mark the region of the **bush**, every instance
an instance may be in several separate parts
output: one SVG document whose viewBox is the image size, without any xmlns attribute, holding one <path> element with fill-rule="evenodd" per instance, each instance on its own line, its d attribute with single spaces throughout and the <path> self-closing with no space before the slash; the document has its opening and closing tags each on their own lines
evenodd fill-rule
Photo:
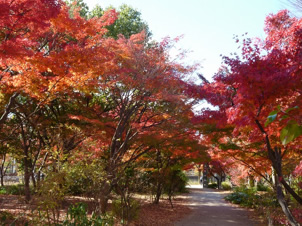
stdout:
<svg viewBox="0 0 302 226">
<path fill-rule="evenodd" d="M 135 219 L 138 217 L 139 207 L 140 207 L 139 202 L 134 199 L 130 198 L 131 199 L 127 200 L 127 203 L 123 202 L 122 203 L 120 199 L 112 201 L 112 211 L 113 215 L 118 217 L 119 218 L 123 221 L 130 221 Z"/>
<path fill-rule="evenodd" d="M 259 206 L 261 198 L 256 192 L 256 189 L 252 188 L 247 188 L 243 186 L 239 187 L 237 187 L 233 193 L 225 197 L 225 199 L 235 204 L 239 204 L 242 206 L 248 207 L 250 208 L 254 208 L 258 206 Z"/>
<path fill-rule="evenodd" d="M 65 180 L 65 172 L 48 172 L 47 177 L 41 183 L 37 191 L 37 207 L 36 211 L 39 216 L 37 220 L 46 224 L 46 220 L 49 225 L 53 223 L 58 224 L 60 220 L 61 210 L 66 193 L 67 189 L 64 184 Z"/>
<path fill-rule="evenodd" d="M 188 183 L 188 178 L 181 169 L 173 169 L 171 170 L 170 170 L 166 178 L 164 185 L 164 192 L 169 195 L 173 195 L 172 196 L 176 193 L 186 193 L 187 191 L 186 186 Z"/>
<path fill-rule="evenodd" d="M 113 220 L 112 218 L 108 218 L 102 217 L 93 213 L 92 214 L 91 218 L 87 218 L 88 213 L 87 212 L 87 205 L 82 203 L 78 203 L 73 206 L 70 206 L 68 210 L 66 218 L 62 225 L 64 226 L 85 225 L 90 226 L 94 225 L 105 226 L 113 225 Z"/>
<path fill-rule="evenodd" d="M 208 188 L 215 189 L 217 189 L 218 186 L 217 183 L 210 183 L 208 186 Z"/>
<path fill-rule="evenodd" d="M 225 199 L 235 204 L 241 204 L 248 199 L 248 195 L 246 193 L 240 192 L 237 192 L 233 193 L 225 197 Z"/>
<path fill-rule="evenodd" d="M 261 183 L 258 183 L 257 186 L 257 191 L 269 191 L 269 187 L 268 186 Z"/>
<path fill-rule="evenodd" d="M 15 195 L 24 195 L 24 185 L 20 184 L 16 185 L 8 185 L 0 188 L 0 194 Z"/>
<path fill-rule="evenodd" d="M 231 190 L 232 189 L 232 185 L 228 182 L 224 182 L 226 181 L 222 182 L 222 184 L 221 185 L 223 190 Z"/>
<path fill-rule="evenodd" d="M 101 189 L 104 179 L 104 171 L 102 166 L 102 162 L 98 160 L 94 160 L 96 161 L 88 162 L 82 161 L 75 164 L 70 164 L 66 165 L 66 170 L 67 174 L 65 180 L 66 178 L 66 183 L 69 195 L 84 195 L 90 197 L 94 197 L 99 196 L 100 192 L 100 187 Z"/>
</svg>

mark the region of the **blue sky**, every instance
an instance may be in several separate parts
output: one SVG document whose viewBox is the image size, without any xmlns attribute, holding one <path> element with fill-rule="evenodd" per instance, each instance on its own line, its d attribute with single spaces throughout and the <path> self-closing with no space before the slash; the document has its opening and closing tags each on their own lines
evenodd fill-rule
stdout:
<svg viewBox="0 0 302 226">
<path fill-rule="evenodd" d="M 183 39 L 179 42 L 178 47 L 183 49 L 193 51 L 188 55 L 187 62 L 200 62 L 202 67 L 199 71 L 209 79 L 217 70 L 221 64 L 221 59 L 220 55 L 230 55 L 231 52 L 237 51 L 238 44 L 236 44 L 233 38 L 234 35 L 241 35 L 247 32 L 249 37 L 256 37 L 265 38 L 263 30 L 265 17 L 271 13 L 275 13 L 286 7 L 286 0 L 187 0 L 117 0 L 84 0 L 88 5 L 91 10 L 94 5 L 98 4 L 104 8 L 110 5 L 117 7 L 124 3 L 129 5 L 141 12 L 143 18 L 148 24 L 153 34 L 153 38 L 158 41 L 167 36 L 174 37 L 184 35 Z"/>
</svg>

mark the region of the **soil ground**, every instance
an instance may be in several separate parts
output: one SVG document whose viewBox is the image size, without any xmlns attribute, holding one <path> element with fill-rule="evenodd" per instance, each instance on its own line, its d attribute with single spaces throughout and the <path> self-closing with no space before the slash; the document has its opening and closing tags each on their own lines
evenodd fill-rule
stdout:
<svg viewBox="0 0 302 226">
<path fill-rule="evenodd" d="M 190 214 L 192 211 L 189 206 L 189 196 L 177 196 L 173 201 L 173 208 L 171 207 L 170 202 L 166 199 L 162 199 L 159 204 L 152 204 L 152 200 L 148 197 L 143 196 L 134 197 L 141 203 L 141 205 L 138 218 L 129 225 L 134 226 L 170 226 L 174 225 L 174 222 L 181 219 L 186 216 Z M 37 212 L 37 206 L 34 201 L 30 204 L 25 204 L 23 196 L 13 195 L 0 195 L 0 225 L 9 225 L 14 222 L 16 226 L 17 225 L 23 226 L 28 220 L 32 218 L 34 213 Z M 69 205 L 74 204 L 80 202 L 86 203 L 90 214 L 93 208 L 91 201 L 86 198 L 78 197 L 67 197 L 64 203 L 63 208 L 60 212 L 60 218 L 62 222 L 65 218 L 67 209 Z M 6 216 L 6 222 L 1 221 L 3 216 Z M 119 226 L 118 220 L 115 224 L 115 226 Z"/>
<path fill-rule="evenodd" d="M 142 196 L 136 198 L 140 200 L 141 206 L 138 218 L 129 225 L 133 226 L 184 226 L 207 225 L 217 225 L 221 226 L 236 225 L 252 226 L 263 225 L 258 221 L 253 212 L 240 208 L 235 205 L 225 202 L 223 198 L 228 192 L 210 189 L 202 189 L 198 186 L 194 186 L 190 188 L 189 187 L 190 193 L 178 197 L 173 200 L 173 209 L 168 200 L 163 199 L 156 205 L 151 202 L 150 198 Z M 9 213 L 16 225 L 24 225 L 28 218 L 38 206 L 33 204 L 29 205 L 24 203 L 24 199 L 22 196 L 6 195 L 0 195 L 0 215 L 4 213 Z M 67 207 L 72 203 L 81 202 L 85 202 L 85 198 L 75 197 L 71 197 L 66 200 L 64 207 L 61 212 L 62 219 L 64 219 Z M 0 218 L 0 225 L 7 225 L 2 223 Z M 86 199 L 86 202 L 89 206 L 89 202 Z M 115 225 L 119 225 L 117 222 Z"/>
</svg>

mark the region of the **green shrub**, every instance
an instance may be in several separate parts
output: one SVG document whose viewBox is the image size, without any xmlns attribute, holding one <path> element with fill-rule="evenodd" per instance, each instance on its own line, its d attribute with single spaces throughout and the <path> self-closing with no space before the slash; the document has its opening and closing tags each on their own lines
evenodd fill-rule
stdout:
<svg viewBox="0 0 302 226">
<path fill-rule="evenodd" d="M 0 224 L 1 225 L 9 225 L 8 222 L 10 222 L 14 220 L 14 216 L 10 213 L 8 212 L 4 212 L 0 211 L 0 222 L 3 222 L 1 223 Z"/>
<path fill-rule="evenodd" d="M 122 203 L 120 199 L 112 201 L 112 211 L 113 215 L 119 218 L 123 221 L 130 221 L 135 219 L 138 217 L 139 207 L 140 207 L 139 202 L 134 199 L 130 198 L 127 203 L 123 202 Z"/>
<path fill-rule="evenodd" d="M 59 223 L 60 219 L 61 210 L 66 193 L 67 189 L 65 185 L 64 186 L 66 172 L 62 171 L 63 172 L 48 172 L 46 179 L 41 182 L 39 187 L 37 190 L 37 194 L 36 198 L 37 204 L 37 208 L 35 211 L 38 213 L 40 222 L 45 221 L 50 225 L 52 223 L 56 224 Z"/>
<path fill-rule="evenodd" d="M 16 185 L 7 185 L 3 187 L 0 188 L 0 194 L 19 195 L 24 195 L 24 185 L 20 184 Z"/>
<path fill-rule="evenodd" d="M 217 183 L 210 183 L 209 185 L 208 183 L 208 188 L 215 189 L 217 189 L 218 186 Z"/>
<path fill-rule="evenodd" d="M 228 182 L 224 182 L 226 181 L 222 182 L 222 184 L 221 185 L 223 190 L 231 190 L 232 188 L 231 184 Z"/>
<path fill-rule="evenodd" d="M 240 204 L 247 200 L 248 199 L 248 195 L 246 193 L 240 192 L 234 192 L 236 193 L 231 193 L 231 194 L 225 197 L 225 199 L 231 202 L 236 204 Z"/>
<path fill-rule="evenodd" d="M 5 187 L 0 187 L 0 194 L 6 194 L 6 190 Z"/>
<path fill-rule="evenodd" d="M 102 186 L 104 179 L 104 173 L 102 161 L 97 160 L 90 162 L 83 161 L 73 164 L 66 164 L 66 183 L 69 195 L 83 195 L 91 197 L 99 196 L 100 190 Z"/>
<path fill-rule="evenodd" d="M 261 183 L 258 183 L 257 186 L 257 191 L 269 191 L 269 187 L 268 186 Z"/>
<path fill-rule="evenodd" d="M 87 207 L 87 205 L 83 203 L 78 203 L 74 205 L 69 207 L 66 218 L 62 225 L 65 226 L 77 226 L 75 225 L 84 226 L 108 226 L 113 225 L 113 219 L 111 218 L 102 217 L 93 213 L 92 214 L 91 218 L 88 218 Z"/>
<path fill-rule="evenodd" d="M 247 188 L 243 186 L 239 187 L 236 187 L 234 192 L 231 194 L 225 197 L 225 199 L 231 202 L 237 204 L 241 204 L 239 205 L 247 207 L 251 208 L 254 208 L 258 206 L 259 206 L 261 198 L 256 192 L 257 192 L 256 189 L 252 188 Z"/>
<path fill-rule="evenodd" d="M 176 193 L 186 193 L 187 191 L 186 185 L 188 184 L 188 178 L 182 170 L 178 169 L 172 169 L 168 173 L 164 183 L 164 193 L 165 193 L 172 196 Z"/>
</svg>

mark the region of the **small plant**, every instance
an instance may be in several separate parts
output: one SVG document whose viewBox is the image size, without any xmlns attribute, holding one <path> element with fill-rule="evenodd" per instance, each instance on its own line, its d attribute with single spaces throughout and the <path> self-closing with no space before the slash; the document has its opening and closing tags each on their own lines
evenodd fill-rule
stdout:
<svg viewBox="0 0 302 226">
<path fill-rule="evenodd" d="M 136 199 L 129 198 L 129 201 L 128 199 L 126 204 L 124 200 L 123 203 L 120 199 L 116 200 L 113 201 L 112 210 L 113 214 L 119 218 L 124 222 L 125 221 L 130 221 L 137 218 L 140 206 L 138 201 L 134 200 Z"/>
<path fill-rule="evenodd" d="M 255 208 L 260 205 L 261 196 L 257 194 L 257 193 L 256 189 L 252 188 L 247 188 L 243 186 L 239 187 L 236 187 L 234 192 L 231 194 L 225 197 L 225 199 L 235 204 L 239 204 L 242 206 L 248 207 L 251 208 Z"/>
<path fill-rule="evenodd" d="M 60 217 L 60 209 L 62 208 L 62 204 L 65 197 L 66 191 L 66 186 L 64 186 L 64 182 L 65 172 L 51 172 L 40 185 L 39 189 L 37 191 L 37 200 L 38 206 L 37 211 L 40 219 L 46 220 L 49 225 L 53 223 L 58 224 Z"/>
<path fill-rule="evenodd" d="M 234 193 L 233 193 L 225 197 L 225 199 L 235 204 L 241 204 L 246 200 L 248 199 L 248 195 L 246 193 L 240 192 L 236 192 Z"/>
<path fill-rule="evenodd" d="M 218 186 L 217 183 L 210 183 L 208 186 L 208 188 L 215 189 L 217 189 Z"/>
<path fill-rule="evenodd" d="M 19 195 L 24 195 L 24 185 L 20 184 L 16 185 L 7 185 L 3 187 L 0 188 L 0 194 Z"/>
<path fill-rule="evenodd" d="M 6 194 L 6 190 L 5 187 L 1 187 L 0 190 L 0 194 Z"/>
<path fill-rule="evenodd" d="M 225 190 L 231 190 L 232 189 L 232 185 L 228 182 L 225 182 L 225 181 L 221 183 L 222 189 Z"/>
<path fill-rule="evenodd" d="M 269 189 L 270 188 L 266 185 L 261 183 L 258 183 L 257 186 L 257 191 L 268 191 Z"/>
<path fill-rule="evenodd" d="M 22 225 L 26 226 L 30 224 L 28 224 L 28 221 L 25 217 L 24 219 L 24 214 L 13 214 L 8 212 L 2 211 L 0 211 L 0 226 L 4 226 L 11 225 L 9 226 Z"/>
<path fill-rule="evenodd" d="M 88 216 L 87 209 L 87 205 L 83 203 L 78 203 L 73 206 L 70 206 L 68 210 L 66 218 L 62 225 L 65 226 L 109 226 L 113 225 L 113 219 L 111 218 L 107 218 L 103 217 L 103 218 L 99 215 L 92 213 L 92 215 L 90 219 Z"/>
<path fill-rule="evenodd" d="M 1 225 L 6 225 L 6 223 L 13 220 L 14 218 L 12 214 L 7 212 L 0 212 L 0 222 L 3 222 L 1 223 L 0 224 Z"/>
</svg>

